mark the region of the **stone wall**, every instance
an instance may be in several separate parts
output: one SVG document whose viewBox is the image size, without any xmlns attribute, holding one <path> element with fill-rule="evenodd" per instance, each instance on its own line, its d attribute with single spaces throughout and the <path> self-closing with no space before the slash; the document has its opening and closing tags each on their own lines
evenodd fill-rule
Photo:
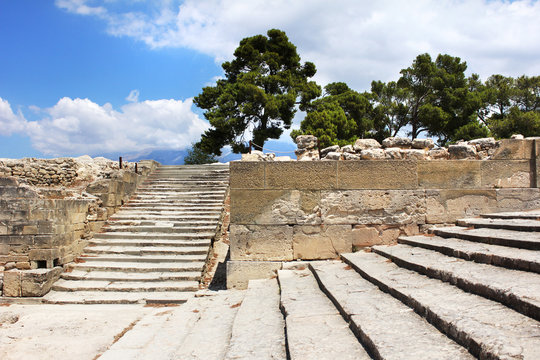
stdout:
<svg viewBox="0 0 540 360">
<path fill-rule="evenodd" d="M 394 243 L 399 235 L 419 233 L 434 225 L 454 223 L 457 218 L 491 212 L 540 208 L 540 186 L 538 174 L 540 161 L 540 140 L 504 140 L 489 160 L 385 160 L 285 162 L 235 162 L 231 164 L 231 237 L 230 260 L 227 265 L 228 287 L 245 287 L 249 279 L 270 276 L 285 261 L 337 258 L 339 253 L 348 252 L 367 246 Z"/>
<path fill-rule="evenodd" d="M 4 176 L 0 176 L 0 275 L 0 295 L 2 288 L 4 296 L 41 296 L 48 292 L 51 284 L 61 271 L 59 267 L 74 260 L 82 251 L 94 233 L 98 232 L 109 217 L 127 200 L 142 180 L 155 168 L 157 163 L 150 161 L 140 162 L 138 174 L 134 172 L 134 164 L 127 163 L 119 170 L 117 162 L 104 159 L 83 158 L 42 160 L 34 159 L 12 160 L 2 159 Z"/>
</svg>

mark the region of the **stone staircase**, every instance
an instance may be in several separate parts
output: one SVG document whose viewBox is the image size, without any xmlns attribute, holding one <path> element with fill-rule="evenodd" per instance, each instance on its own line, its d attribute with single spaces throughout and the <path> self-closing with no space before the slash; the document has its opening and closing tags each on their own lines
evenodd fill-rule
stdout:
<svg viewBox="0 0 540 360">
<path fill-rule="evenodd" d="M 100 359 L 116 359 L 129 354 L 132 359 L 389 359 L 540 359 L 540 234 L 537 230 L 539 211 L 487 215 L 481 218 L 459 220 L 456 227 L 436 228 L 430 235 L 401 237 L 397 246 L 375 246 L 367 251 L 341 255 L 341 260 L 286 263 L 275 279 L 250 281 L 247 291 L 233 290 L 201 293 L 176 310 L 162 311 L 141 320 L 103 355 Z"/>
<path fill-rule="evenodd" d="M 96 234 L 80 258 L 65 271 L 43 300 L 48 303 L 148 303 L 152 302 L 173 303 L 185 302 L 198 288 L 211 241 L 218 227 L 228 183 L 228 165 L 200 165 L 196 166 L 159 166 L 137 190 L 129 202 L 110 218 L 100 234 Z"/>
</svg>

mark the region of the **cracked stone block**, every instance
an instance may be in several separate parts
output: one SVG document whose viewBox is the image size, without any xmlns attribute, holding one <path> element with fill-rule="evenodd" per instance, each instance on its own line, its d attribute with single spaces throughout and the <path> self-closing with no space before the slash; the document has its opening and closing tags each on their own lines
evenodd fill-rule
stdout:
<svg viewBox="0 0 540 360">
<path fill-rule="evenodd" d="M 303 225 L 294 227 L 293 240 L 293 252 L 294 259 L 312 260 L 313 259 L 330 259 L 337 258 L 340 253 L 352 252 L 352 229 L 350 225 Z"/>
</svg>

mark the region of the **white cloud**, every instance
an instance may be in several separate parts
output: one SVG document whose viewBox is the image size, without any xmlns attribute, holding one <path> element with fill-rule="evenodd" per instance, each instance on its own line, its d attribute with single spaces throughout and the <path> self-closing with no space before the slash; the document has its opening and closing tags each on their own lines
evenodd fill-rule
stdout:
<svg viewBox="0 0 540 360">
<path fill-rule="evenodd" d="M 173 99 L 135 102 L 122 106 L 120 110 L 116 110 L 109 104 L 99 105 L 88 99 L 72 99 L 64 96 L 55 106 L 46 110 L 48 116 L 41 120 L 27 123 L 26 130 L 32 141 L 34 147 L 45 154 L 54 156 L 87 154 L 92 155 L 116 152 L 131 152 L 152 149 L 180 149 L 188 147 L 192 142 L 198 140 L 202 132 L 208 128 L 208 124 L 191 111 L 192 99 L 188 99 L 184 101 Z"/>
<path fill-rule="evenodd" d="M 127 101 L 130 102 L 138 102 L 138 99 L 140 94 L 138 90 L 134 89 L 135 90 L 132 90 L 126 98 Z"/>
<path fill-rule="evenodd" d="M 0 136 L 8 136 L 13 134 L 24 131 L 26 125 L 26 121 L 23 115 L 20 111 L 16 114 L 13 111 L 8 101 L 3 99 L 0 96 Z"/>
<path fill-rule="evenodd" d="M 371 80 L 378 79 L 386 81 L 399 78 L 399 69 L 409 66 L 416 55 L 425 52 L 433 54 L 446 53 L 460 57 L 468 62 L 470 71 L 479 73 L 484 79 L 491 74 L 500 73 L 515 76 L 523 74 L 534 75 L 540 73 L 540 11 L 540 2 L 528 0 L 507 1 L 503 0 L 422 0 L 412 1 L 390 0 L 373 1 L 363 0 L 310 1 L 260 0 L 194 0 L 153 2 L 152 11 L 133 10 L 126 4 L 123 11 L 110 7 L 110 1 L 93 1 L 101 6 L 86 5 L 91 1 L 77 0 L 59 0 L 56 5 L 74 13 L 98 16 L 106 21 L 108 32 L 116 36 L 130 36 L 153 48 L 166 47 L 187 47 L 209 55 L 220 61 L 230 57 L 241 38 L 265 32 L 268 28 L 279 28 L 285 30 L 294 44 L 296 44 L 303 59 L 315 62 L 319 70 L 316 79 L 324 84 L 333 81 L 345 81 L 358 90 L 368 89 Z"/>
</svg>

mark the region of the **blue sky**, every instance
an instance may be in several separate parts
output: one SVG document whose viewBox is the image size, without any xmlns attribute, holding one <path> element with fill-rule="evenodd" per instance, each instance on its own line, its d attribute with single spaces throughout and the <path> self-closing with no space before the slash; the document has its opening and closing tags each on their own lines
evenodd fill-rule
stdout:
<svg viewBox="0 0 540 360">
<path fill-rule="evenodd" d="M 266 32 L 270 28 L 284 29 L 304 60 L 313 61 L 319 70 L 315 78 L 322 86 L 331 81 L 344 81 L 357 90 L 367 90 L 371 80 L 397 80 L 400 69 L 409 66 L 415 56 L 423 52 L 452 54 L 468 61 L 470 72 L 479 73 L 483 79 L 495 72 L 513 76 L 540 74 L 540 4 L 536 1 L 418 0 L 413 3 L 396 0 L 366 1 L 359 0 L 313 1 L 213 0 L 55 0 L 0 0 L 0 158 L 70 156 L 137 152 L 150 149 L 177 150 L 187 148 L 209 126 L 190 100 L 222 74 L 220 63 L 231 56 L 234 49 L 243 37 Z M 291 144 L 286 133 L 280 142 Z M 295 121 L 296 127 L 302 117 L 300 113 Z"/>
</svg>

